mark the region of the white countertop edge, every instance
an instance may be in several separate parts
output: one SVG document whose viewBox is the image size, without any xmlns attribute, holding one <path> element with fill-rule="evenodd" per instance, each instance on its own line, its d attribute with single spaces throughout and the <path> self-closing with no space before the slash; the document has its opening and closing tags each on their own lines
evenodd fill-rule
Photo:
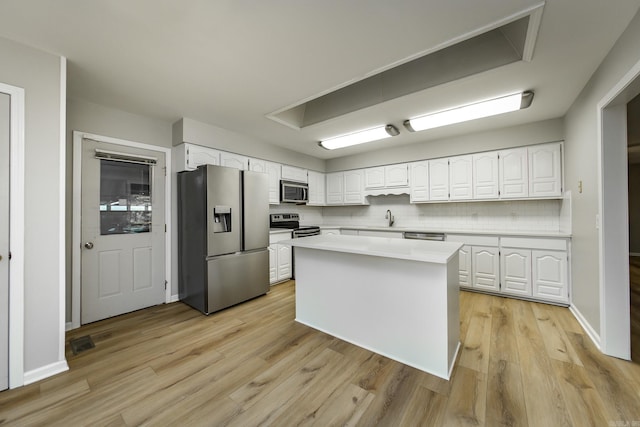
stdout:
<svg viewBox="0 0 640 427">
<path fill-rule="evenodd" d="M 502 236 L 535 237 L 568 238 L 572 237 L 572 233 L 555 232 L 533 231 L 503 230 L 471 230 L 449 229 L 410 227 L 403 227 L 365 226 L 343 225 L 320 225 L 320 230 L 327 229 L 368 230 L 373 231 L 398 232 L 415 232 L 438 233 L 462 235 L 481 235 Z"/>
<path fill-rule="evenodd" d="M 455 242 L 445 242 L 399 239 L 380 237 L 332 235 L 316 236 L 280 241 L 279 244 L 303 248 L 364 255 L 440 264 L 446 264 L 455 255 L 464 244 Z"/>
</svg>

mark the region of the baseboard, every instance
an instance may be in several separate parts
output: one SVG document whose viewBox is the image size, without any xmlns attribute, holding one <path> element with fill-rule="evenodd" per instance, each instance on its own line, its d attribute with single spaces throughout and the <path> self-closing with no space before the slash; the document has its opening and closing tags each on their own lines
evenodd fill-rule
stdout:
<svg viewBox="0 0 640 427">
<path fill-rule="evenodd" d="M 66 371 L 69 370 L 66 360 L 61 361 L 45 366 L 24 373 L 24 385 L 27 385 Z"/>
<path fill-rule="evenodd" d="M 180 301 L 179 296 L 178 294 L 173 294 L 175 295 L 171 295 L 169 302 L 170 303 L 176 302 Z"/>
<path fill-rule="evenodd" d="M 575 305 L 571 304 L 569 308 L 571 312 L 582 327 L 585 331 L 594 344 L 598 349 L 598 350 L 602 351 L 601 347 L 600 338 L 599 334 L 594 330 L 586 319 L 578 309 Z"/>
</svg>

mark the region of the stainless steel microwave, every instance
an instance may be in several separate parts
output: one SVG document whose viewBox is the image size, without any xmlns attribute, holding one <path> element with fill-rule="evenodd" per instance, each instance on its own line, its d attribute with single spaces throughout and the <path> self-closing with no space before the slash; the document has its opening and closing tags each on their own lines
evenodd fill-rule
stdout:
<svg viewBox="0 0 640 427">
<path fill-rule="evenodd" d="M 308 201 L 308 184 L 304 183 L 287 181 L 281 180 L 280 197 L 280 201 L 283 203 L 287 203 L 306 204 Z"/>
</svg>

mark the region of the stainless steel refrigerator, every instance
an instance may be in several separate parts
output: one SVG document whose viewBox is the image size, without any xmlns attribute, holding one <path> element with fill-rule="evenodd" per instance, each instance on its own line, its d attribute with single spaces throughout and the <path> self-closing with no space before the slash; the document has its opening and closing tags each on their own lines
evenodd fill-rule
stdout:
<svg viewBox="0 0 640 427">
<path fill-rule="evenodd" d="M 197 170 L 178 173 L 179 293 L 180 300 L 205 314 L 209 314 L 266 293 L 269 289 L 269 228 L 268 179 L 266 174 L 213 165 L 202 165 Z"/>
</svg>

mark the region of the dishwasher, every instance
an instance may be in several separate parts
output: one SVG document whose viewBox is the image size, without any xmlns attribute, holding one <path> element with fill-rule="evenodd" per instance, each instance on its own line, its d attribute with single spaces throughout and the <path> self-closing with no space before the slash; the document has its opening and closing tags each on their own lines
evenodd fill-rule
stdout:
<svg viewBox="0 0 640 427">
<path fill-rule="evenodd" d="M 404 232 L 402 236 L 406 239 L 422 240 L 439 241 L 445 241 L 445 234 L 443 233 L 416 232 L 415 232 Z"/>
</svg>

